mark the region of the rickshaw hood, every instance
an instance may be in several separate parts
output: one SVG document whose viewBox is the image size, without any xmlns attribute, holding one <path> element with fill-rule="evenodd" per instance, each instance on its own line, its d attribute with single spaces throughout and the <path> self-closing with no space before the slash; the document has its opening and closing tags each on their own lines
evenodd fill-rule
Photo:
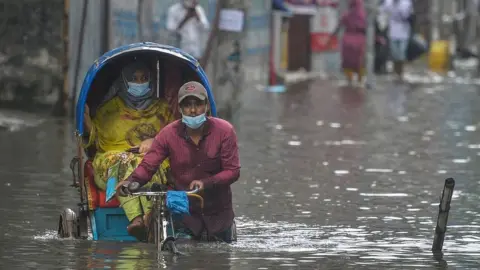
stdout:
<svg viewBox="0 0 480 270">
<path fill-rule="evenodd" d="M 195 58 L 179 49 L 171 46 L 158 44 L 151 42 L 141 42 L 122 46 L 114 49 L 104 54 L 95 61 L 88 71 L 85 77 L 77 100 L 76 111 L 76 132 L 78 136 L 83 135 L 84 129 L 83 124 L 84 110 L 88 95 L 92 84 L 97 75 L 104 66 L 112 60 L 131 53 L 138 52 L 144 52 L 148 51 L 162 55 L 167 55 L 175 58 L 188 64 L 189 67 L 196 72 L 205 88 L 207 89 L 208 98 L 210 103 L 210 109 L 213 116 L 216 116 L 216 108 L 213 96 L 207 76 L 205 72 L 201 67 L 199 63 Z"/>
</svg>

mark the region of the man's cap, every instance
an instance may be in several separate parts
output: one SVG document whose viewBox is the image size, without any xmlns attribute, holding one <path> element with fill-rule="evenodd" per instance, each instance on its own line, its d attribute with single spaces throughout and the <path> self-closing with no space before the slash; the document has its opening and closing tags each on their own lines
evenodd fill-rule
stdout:
<svg viewBox="0 0 480 270">
<path fill-rule="evenodd" d="M 203 100 L 207 100 L 208 98 L 207 92 L 204 86 L 200 83 L 193 81 L 186 83 L 180 87 L 178 94 L 178 103 L 181 103 L 182 100 L 189 96 L 193 96 L 203 101 Z"/>
</svg>

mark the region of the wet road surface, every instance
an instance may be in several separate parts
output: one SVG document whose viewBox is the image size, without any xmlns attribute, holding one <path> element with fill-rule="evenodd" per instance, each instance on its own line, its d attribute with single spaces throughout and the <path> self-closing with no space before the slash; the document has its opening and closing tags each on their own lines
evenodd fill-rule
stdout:
<svg viewBox="0 0 480 270">
<path fill-rule="evenodd" d="M 377 89 L 368 91 L 340 86 L 337 81 L 319 81 L 297 85 L 284 93 L 269 93 L 256 90 L 245 91 L 243 107 L 231 120 L 237 128 L 241 150 L 242 176 L 233 188 L 239 238 L 238 242 L 230 246 L 221 244 L 205 244 L 181 246 L 186 256 L 176 258 L 156 254 L 155 248 L 147 244 L 60 240 L 56 238 L 58 216 L 63 207 L 75 208 L 77 193 L 71 186 L 70 159 L 74 156 L 73 127 L 68 121 L 28 115 L 28 125 L 0 129 L 0 244 L 0 269 L 273 269 L 476 269 L 480 267 L 480 229 L 479 192 L 480 124 L 479 89 L 473 85 L 451 81 L 442 83 L 428 82 L 400 85 L 380 80 Z M 446 177 L 455 177 L 456 185 L 442 260 L 435 259 L 430 251 L 441 191 Z M 0 112 L 1 119 L 12 117 Z"/>
</svg>

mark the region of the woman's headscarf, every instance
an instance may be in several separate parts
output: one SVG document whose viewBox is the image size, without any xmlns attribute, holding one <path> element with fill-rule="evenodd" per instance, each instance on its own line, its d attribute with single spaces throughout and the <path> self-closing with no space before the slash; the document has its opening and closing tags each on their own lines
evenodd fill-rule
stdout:
<svg viewBox="0 0 480 270">
<path fill-rule="evenodd" d="M 364 7 L 364 1 L 362 0 L 350 0 L 349 5 L 349 9 L 347 13 L 345 14 L 344 18 L 349 26 L 358 26 L 358 28 L 365 28 L 366 26 L 366 17 L 367 19 L 366 13 Z"/>
<path fill-rule="evenodd" d="M 127 106 L 139 110 L 143 110 L 147 108 L 153 101 L 153 96 L 154 92 L 153 90 L 151 77 L 152 73 L 150 69 L 147 64 L 142 61 L 136 60 L 136 61 L 128 65 L 122 70 L 119 84 L 119 88 L 117 93 L 120 98 L 125 102 Z M 150 89 L 147 93 L 143 95 L 138 97 L 131 95 L 128 91 L 128 82 L 134 81 L 133 80 L 134 73 L 139 70 L 143 71 L 148 77 L 148 80 L 150 85 Z"/>
</svg>

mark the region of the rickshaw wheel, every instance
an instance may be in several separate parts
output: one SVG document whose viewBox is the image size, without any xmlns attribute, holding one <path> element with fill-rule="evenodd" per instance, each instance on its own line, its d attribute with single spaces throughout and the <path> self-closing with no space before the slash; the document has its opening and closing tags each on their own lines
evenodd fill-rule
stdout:
<svg viewBox="0 0 480 270">
<path fill-rule="evenodd" d="M 78 236 L 78 221 L 76 213 L 72 210 L 68 208 L 67 208 L 62 211 L 62 212 L 59 218 L 58 231 L 58 236 L 61 238 L 77 238 Z"/>
<path fill-rule="evenodd" d="M 176 246 L 175 241 L 173 237 L 168 237 L 163 243 L 161 249 L 162 251 L 166 251 L 171 253 L 174 254 L 180 254 Z"/>
</svg>

